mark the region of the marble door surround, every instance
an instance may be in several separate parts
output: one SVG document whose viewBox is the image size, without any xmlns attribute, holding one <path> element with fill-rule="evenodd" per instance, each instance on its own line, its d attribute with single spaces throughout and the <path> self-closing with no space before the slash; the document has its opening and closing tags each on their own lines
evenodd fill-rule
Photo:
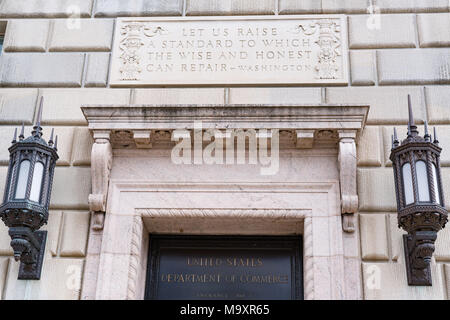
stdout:
<svg viewBox="0 0 450 320">
<path fill-rule="evenodd" d="M 366 122 L 369 105 L 179 105 L 84 105 L 82 109 L 94 139 L 91 158 L 92 193 L 89 197 L 90 208 L 93 215 L 83 280 L 82 299 L 142 299 L 144 295 L 149 237 L 152 233 L 177 234 L 279 235 L 302 234 L 304 241 L 304 299 L 362 299 L 358 235 L 354 215 L 359 207 L 356 189 L 356 144 Z M 295 165 L 296 157 L 313 157 L 318 161 L 302 160 L 309 168 L 307 177 L 297 177 L 293 174 L 285 181 L 254 180 L 243 177 L 238 181 L 230 180 L 229 175 L 218 172 L 214 180 L 202 180 L 193 168 L 186 169 L 185 177 L 166 179 L 167 170 L 176 175 L 181 171 L 169 166 L 170 151 L 156 147 L 158 141 L 170 139 L 171 131 L 178 129 L 192 130 L 194 121 L 202 121 L 203 129 L 213 128 L 223 130 L 231 128 L 256 129 L 280 129 L 280 148 L 283 160 Z M 316 147 L 333 141 L 334 149 Z M 204 175 L 210 174 L 213 169 L 204 168 Z"/>
</svg>

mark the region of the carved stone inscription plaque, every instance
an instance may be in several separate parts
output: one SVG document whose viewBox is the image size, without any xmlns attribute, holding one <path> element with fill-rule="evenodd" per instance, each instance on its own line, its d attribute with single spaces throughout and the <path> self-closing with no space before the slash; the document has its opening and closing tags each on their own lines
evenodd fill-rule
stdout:
<svg viewBox="0 0 450 320">
<path fill-rule="evenodd" d="M 340 15 L 321 15 L 319 16 L 293 16 L 264 18 L 246 17 L 230 17 L 219 20 L 205 17 L 199 18 L 123 18 L 117 19 L 109 82 L 114 86 L 217 85 L 241 85 L 260 84 L 267 85 L 288 84 L 292 85 L 311 84 L 348 84 L 346 24 L 345 18 Z"/>
<path fill-rule="evenodd" d="M 300 238 L 290 237 L 273 238 L 263 237 L 174 237 L 170 238 L 162 237 L 154 237 L 150 244 L 151 251 L 149 259 L 146 299 L 181 300 L 198 300 L 210 299 L 231 300 L 242 299 L 251 300 L 268 299 L 275 300 L 282 299 L 286 300 L 302 298 L 301 281 L 301 249 Z"/>
</svg>

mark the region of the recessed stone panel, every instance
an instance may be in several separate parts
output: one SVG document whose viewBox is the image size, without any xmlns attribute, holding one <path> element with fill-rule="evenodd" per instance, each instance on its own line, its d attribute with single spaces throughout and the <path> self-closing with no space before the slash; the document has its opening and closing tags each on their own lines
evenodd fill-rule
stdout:
<svg viewBox="0 0 450 320">
<path fill-rule="evenodd" d="M 220 19 L 207 17 L 191 18 L 121 18 L 117 20 L 110 74 L 110 86 L 142 87 L 174 85 L 235 85 L 258 84 L 266 85 L 275 84 L 295 85 L 306 84 L 348 84 L 348 79 L 346 25 L 346 19 L 341 15 L 322 15 L 318 16 L 284 17 L 225 17 Z"/>
</svg>

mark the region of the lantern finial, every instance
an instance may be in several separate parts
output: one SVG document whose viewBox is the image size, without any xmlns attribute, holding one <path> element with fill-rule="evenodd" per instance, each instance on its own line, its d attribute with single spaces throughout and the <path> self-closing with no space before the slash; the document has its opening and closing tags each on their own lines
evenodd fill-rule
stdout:
<svg viewBox="0 0 450 320">
<path fill-rule="evenodd" d="M 408 131 L 408 137 L 413 137 L 417 136 L 419 132 L 418 133 L 417 127 L 414 122 L 414 119 L 412 109 L 411 98 L 409 94 L 408 95 L 408 110 L 409 114 Z"/>
<path fill-rule="evenodd" d="M 37 117 L 36 123 L 34 127 L 32 133 L 33 137 L 41 138 L 43 133 L 42 132 L 41 122 L 42 116 L 43 101 L 44 97 L 41 97 L 41 99 Z"/>
<path fill-rule="evenodd" d="M 52 147 L 54 143 L 53 140 L 54 132 L 54 128 L 52 128 L 50 139 L 49 138 L 48 144 L 51 148 Z"/>
<path fill-rule="evenodd" d="M 21 141 L 25 138 L 24 135 L 24 122 L 22 122 L 21 132 L 19 136 L 19 140 Z"/>
<path fill-rule="evenodd" d="M 398 138 L 397 135 L 397 131 L 395 127 L 394 128 L 393 143 L 393 148 L 398 146 L 399 144 Z"/>
<path fill-rule="evenodd" d="M 17 128 L 15 128 L 14 136 L 13 137 L 12 144 L 15 144 L 17 141 Z"/>
<path fill-rule="evenodd" d="M 430 142 L 431 140 L 431 136 L 428 131 L 428 124 L 426 120 L 424 123 L 424 130 L 425 132 L 424 137 L 425 141 Z"/>
<path fill-rule="evenodd" d="M 57 150 L 58 139 L 58 135 L 56 135 L 55 140 L 54 149 Z"/>
<path fill-rule="evenodd" d="M 434 135 L 434 139 L 433 142 L 434 144 L 438 145 L 439 143 L 437 135 L 436 127 L 433 128 L 434 132 L 433 131 Z"/>
</svg>

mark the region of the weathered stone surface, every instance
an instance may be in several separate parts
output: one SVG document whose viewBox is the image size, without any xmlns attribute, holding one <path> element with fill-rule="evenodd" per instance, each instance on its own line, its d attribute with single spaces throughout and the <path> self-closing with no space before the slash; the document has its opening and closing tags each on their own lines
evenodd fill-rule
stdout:
<svg viewBox="0 0 450 320">
<path fill-rule="evenodd" d="M 187 0 L 186 5 L 186 15 L 241 15 L 264 14 L 275 14 L 275 2 L 271 0 L 255 0 L 251 1 L 247 0 Z"/>
<path fill-rule="evenodd" d="M 447 228 L 445 228 L 438 232 L 437 240 L 435 244 L 435 251 L 434 256 L 437 262 L 438 261 L 450 261 L 450 228 L 445 227 Z"/>
<path fill-rule="evenodd" d="M 91 12 L 92 4 L 92 0 L 3 0 L 0 4 L 0 18 L 19 18 L 24 17 L 28 18 L 43 17 L 59 18 L 64 17 L 89 17 Z"/>
<path fill-rule="evenodd" d="M 381 15 L 378 23 L 373 25 L 368 23 L 370 15 L 361 15 L 349 16 L 349 45 L 351 49 L 382 48 L 410 48 L 415 47 L 414 15 L 402 15 Z"/>
<path fill-rule="evenodd" d="M 423 105 L 423 96 L 422 89 L 418 87 L 353 87 L 348 88 L 326 88 L 326 103 L 353 103 L 370 104 L 370 109 L 367 124 L 407 124 L 408 118 L 408 104 L 407 95 L 410 93 L 414 115 L 416 122 L 421 123 L 425 117 L 425 109 Z"/>
<path fill-rule="evenodd" d="M 450 199 L 450 168 L 442 167 L 441 169 L 441 173 L 443 186 L 444 194 L 445 206 L 447 210 L 450 210 L 450 204 L 448 200 L 446 199 Z"/>
<path fill-rule="evenodd" d="M 399 262 L 395 263 L 362 263 L 364 286 L 364 298 L 368 300 L 377 300 L 381 299 L 392 300 L 403 300 L 444 299 L 443 280 L 442 273 L 439 266 L 435 263 L 432 264 L 432 272 L 433 286 L 407 286 L 406 268 L 403 261 L 403 257 L 400 257 Z"/>
<path fill-rule="evenodd" d="M 74 135 L 74 141 L 72 153 L 72 163 L 74 166 L 91 165 L 91 154 L 93 139 L 87 127 L 76 127 Z"/>
<path fill-rule="evenodd" d="M 450 296 L 450 264 L 446 264 L 442 267 L 444 267 L 445 275 L 446 282 L 444 283 L 446 284 L 447 300 Z"/>
<path fill-rule="evenodd" d="M 279 0 L 279 14 L 286 14 L 309 13 L 321 13 L 321 1 L 313 0 L 306 0 L 302 1 L 294 0 Z"/>
<path fill-rule="evenodd" d="M 96 17 L 109 17 L 132 16 L 163 16 L 182 15 L 183 0 L 163 0 L 159 1 L 147 0 L 136 1 L 110 0 L 98 0 L 94 11 Z"/>
<path fill-rule="evenodd" d="M 150 18 L 130 19 L 118 18 L 116 25 L 116 32 L 111 60 L 110 85 L 116 87 L 209 85 L 226 86 L 231 85 L 328 84 L 348 84 L 347 46 L 345 20 L 343 16 L 323 17 L 314 18 L 307 16 L 270 18 L 248 16 L 240 19 L 222 18 L 216 21 L 205 18 L 196 18 L 155 20 Z M 330 61 L 317 58 L 327 50 L 322 43 L 326 37 L 333 37 L 336 41 L 336 48 L 330 53 L 332 57 Z M 280 50 L 280 45 L 287 47 L 301 47 L 303 50 Z M 185 51 L 192 47 L 207 48 L 209 51 Z M 138 38 L 142 45 L 136 48 L 132 43 Z M 131 54 L 135 57 L 131 60 L 125 57 Z M 144 48 L 153 48 L 149 53 Z"/>
<path fill-rule="evenodd" d="M 398 216 L 395 212 L 395 214 L 389 214 L 390 233 L 391 241 L 391 258 L 393 261 L 397 261 L 400 255 L 404 255 L 403 242 L 403 234 L 406 234 L 406 231 L 398 227 Z"/>
<path fill-rule="evenodd" d="M 128 104 L 130 97 L 130 89 L 107 89 L 93 88 L 91 89 L 41 89 L 41 95 L 44 96 L 43 119 L 43 123 L 46 125 L 52 125 L 56 124 L 61 125 L 67 124 L 72 125 L 83 125 L 87 124 L 80 108 L 84 104 Z"/>
<path fill-rule="evenodd" d="M 64 211 L 64 217 L 62 237 L 61 244 L 60 257 L 84 257 L 86 253 L 86 247 L 89 229 L 89 222 L 90 216 L 89 212 L 76 212 Z"/>
<path fill-rule="evenodd" d="M 380 145 L 380 132 L 379 127 L 375 126 L 366 126 L 363 132 L 357 145 L 358 166 L 381 166 Z"/>
<path fill-rule="evenodd" d="M 114 21 L 109 19 L 83 19 L 72 21 L 68 19 L 54 21 L 54 25 L 49 46 L 49 51 L 111 51 Z"/>
<path fill-rule="evenodd" d="M 375 55 L 374 51 L 356 51 L 352 50 L 350 53 L 351 69 L 351 81 L 352 85 L 374 85 L 376 80 L 375 69 Z"/>
<path fill-rule="evenodd" d="M 384 85 L 409 84 L 450 84 L 450 49 L 429 49 L 417 50 L 391 50 L 377 51 L 378 74 L 379 84 Z"/>
<path fill-rule="evenodd" d="M 321 103 L 321 92 L 320 88 L 231 88 L 229 95 L 229 103 L 234 104 L 250 104 L 255 103 L 263 104 L 267 103 L 268 104 L 272 103 L 277 104 L 305 104 L 309 103 L 313 104 L 317 104 Z"/>
<path fill-rule="evenodd" d="M 107 81 L 109 68 L 109 64 L 110 54 L 108 53 L 91 53 L 87 55 L 87 65 L 84 86 L 87 87 L 107 87 Z"/>
<path fill-rule="evenodd" d="M 13 255 L 13 251 L 10 245 L 11 239 L 8 233 L 9 228 L 5 226 L 3 222 L 1 222 L 0 225 L 0 255 L 3 256 L 11 256 Z M 1 278 L 1 273 L 0 276 Z"/>
<path fill-rule="evenodd" d="M 19 263 L 11 261 L 7 279 L 7 283 L 5 295 L 5 299 L 12 300 L 75 300 L 79 299 L 81 288 L 81 281 L 83 269 L 83 259 L 60 259 L 47 257 L 44 262 L 40 281 L 17 281 Z"/>
<path fill-rule="evenodd" d="M 322 12 L 325 13 L 366 13 L 369 6 L 370 5 L 369 0 L 350 0 L 352 1 L 344 0 L 322 0 Z"/>
<path fill-rule="evenodd" d="M 46 50 L 46 46 L 50 23 L 50 20 L 12 20 L 8 22 L 8 27 L 3 46 L 5 52 L 20 51 L 30 51 L 43 52 Z"/>
<path fill-rule="evenodd" d="M 450 135 L 450 127 L 444 126 L 437 126 L 436 128 L 438 137 L 440 142 L 440 146 L 443 148 L 440 159 L 441 161 L 441 166 L 450 166 L 450 140 L 445 138 Z M 385 165 L 392 166 L 392 163 L 389 159 L 390 154 L 391 150 L 391 136 L 393 133 L 393 127 L 383 127 L 383 138 L 385 161 Z M 404 139 L 407 135 L 407 126 L 396 126 L 399 138 Z M 424 135 L 424 130 L 423 126 L 419 126 L 419 131 L 421 135 Z M 433 128 L 429 128 L 431 134 Z"/>
<path fill-rule="evenodd" d="M 388 260 L 388 245 L 386 223 L 386 216 L 383 214 L 378 214 L 375 213 L 371 214 L 361 214 L 359 218 L 360 218 L 360 229 L 361 241 L 362 259 L 371 260 Z"/>
<path fill-rule="evenodd" d="M 42 53 L 15 53 L 13 54 L 6 54 L 2 56 L 0 69 L 1 73 L 0 84 L 4 86 L 45 87 L 80 87 L 84 62 L 84 53 L 54 53 L 50 54 Z"/>
<path fill-rule="evenodd" d="M 426 86 L 425 89 L 425 94 L 428 113 L 429 124 L 446 124 L 450 123 L 450 110 L 448 102 L 450 101 L 450 86 Z"/>
<path fill-rule="evenodd" d="M 417 20 L 419 33 L 419 42 L 421 47 L 450 47 L 450 13 L 440 13 L 438 14 L 421 14 L 417 16 Z"/>
<path fill-rule="evenodd" d="M 37 102 L 38 89 L 0 89 L 0 124 L 19 124 L 23 123 L 27 125 L 32 123 L 35 111 L 35 107 Z"/>
<path fill-rule="evenodd" d="M 375 0 L 374 5 L 379 8 L 380 8 L 381 12 L 393 13 L 396 12 L 433 12 L 448 11 L 450 6 L 449 5 L 448 0 L 394 0 L 396 1 L 388 0 Z"/>
<path fill-rule="evenodd" d="M 42 227 L 40 230 L 48 230 L 47 237 L 47 242 L 46 247 L 48 247 L 47 254 L 53 256 L 57 256 L 58 252 L 58 247 L 60 235 L 60 231 L 62 219 L 62 212 L 58 211 L 50 210 L 49 213 L 48 224 Z"/>
<path fill-rule="evenodd" d="M 357 169 L 357 178 L 359 201 L 359 207 L 360 211 L 392 211 L 396 210 L 396 203 L 394 183 L 392 169 L 383 169 Z"/>
<path fill-rule="evenodd" d="M 56 167 L 51 202 L 51 208 L 72 209 L 78 209 L 82 210 L 88 208 L 88 196 L 91 192 L 91 183 L 90 168 L 81 168 L 73 167 L 69 168 L 63 167 Z"/>
<path fill-rule="evenodd" d="M 224 88 L 182 88 L 160 89 L 152 88 L 150 89 L 136 89 L 134 92 L 131 104 L 224 104 Z"/>
<path fill-rule="evenodd" d="M 8 269 L 9 259 L 7 258 L 0 258 L 0 300 L 4 299 L 3 298 L 3 292 L 6 280 L 7 273 Z"/>
</svg>

